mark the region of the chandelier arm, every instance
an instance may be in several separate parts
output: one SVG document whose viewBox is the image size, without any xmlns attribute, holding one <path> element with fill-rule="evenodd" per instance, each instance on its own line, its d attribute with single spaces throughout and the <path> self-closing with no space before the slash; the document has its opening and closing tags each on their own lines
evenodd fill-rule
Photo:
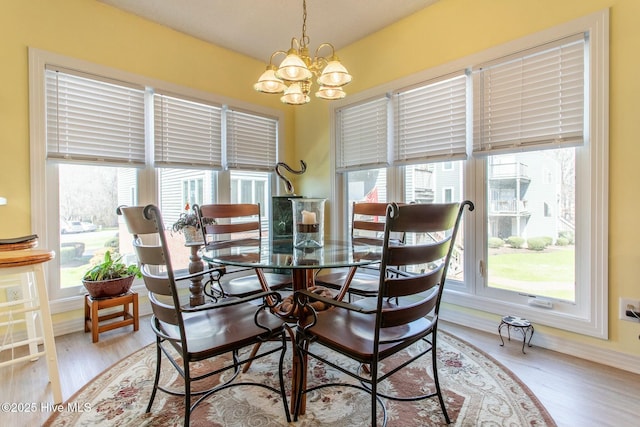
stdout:
<svg viewBox="0 0 640 427">
<path fill-rule="evenodd" d="M 272 53 L 271 57 L 270 55 L 269 65 L 275 65 L 273 61 L 274 61 L 274 58 L 279 54 L 283 54 L 286 58 L 287 52 L 280 50 Z"/>
<path fill-rule="evenodd" d="M 291 41 L 291 45 L 290 50 L 293 50 L 298 51 L 304 46 L 302 41 L 300 41 L 296 38 L 294 37 L 292 37 Z"/>
<path fill-rule="evenodd" d="M 322 43 L 316 48 L 314 57 L 318 58 L 322 58 L 326 60 L 328 59 L 326 58 L 331 58 L 335 57 L 335 50 L 334 46 L 330 43 Z M 319 55 L 320 50 L 324 47 L 330 47 L 331 51 L 331 56 L 329 57 L 323 57 Z"/>
</svg>

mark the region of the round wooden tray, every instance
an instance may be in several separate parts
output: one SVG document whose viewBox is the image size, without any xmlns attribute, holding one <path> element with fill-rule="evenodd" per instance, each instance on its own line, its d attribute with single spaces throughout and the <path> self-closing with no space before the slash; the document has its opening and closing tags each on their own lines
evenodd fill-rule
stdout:
<svg viewBox="0 0 640 427">
<path fill-rule="evenodd" d="M 29 265 L 41 263 L 49 261 L 55 257 L 55 251 L 32 249 L 25 249 L 23 250 L 4 251 L 0 252 L 0 268 L 8 268 Z"/>
<path fill-rule="evenodd" d="M 36 247 L 38 243 L 38 239 L 34 239 L 29 241 L 16 243 L 6 244 L 4 244 L 0 245 L 0 252 L 11 251 L 21 250 L 28 249 Z"/>
</svg>

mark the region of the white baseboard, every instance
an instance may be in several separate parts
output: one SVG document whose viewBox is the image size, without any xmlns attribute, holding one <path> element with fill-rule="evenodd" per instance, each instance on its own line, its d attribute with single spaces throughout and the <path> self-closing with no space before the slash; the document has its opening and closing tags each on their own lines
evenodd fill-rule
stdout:
<svg viewBox="0 0 640 427">
<path fill-rule="evenodd" d="M 640 374 L 640 357 L 624 353 L 614 351 L 583 343 L 576 342 L 551 335 L 535 330 L 535 345 L 544 348 L 587 360 L 631 372 Z M 498 335 L 498 329 L 499 323 L 494 320 L 474 315 L 473 313 L 449 310 L 445 307 L 441 307 L 440 318 L 445 321 L 463 326 Z"/>
<path fill-rule="evenodd" d="M 535 345 L 544 348 L 635 373 L 640 374 L 640 357 L 624 353 L 618 352 L 587 344 L 565 339 L 536 330 L 534 339 Z M 495 319 L 478 316 L 469 312 L 452 310 L 443 305 L 440 314 L 442 320 L 497 335 L 498 331 L 498 324 Z M 77 317 L 55 322 L 53 326 L 55 336 L 84 331 L 84 318 Z M 70 299 L 52 302 L 51 307 L 52 313 L 60 313 L 83 309 L 83 299 L 75 297 Z M 145 296 L 140 298 L 139 315 L 143 316 L 151 314 L 151 308 Z M 140 289 L 139 293 L 143 296 L 144 290 Z"/>
<path fill-rule="evenodd" d="M 74 318 L 70 319 L 66 319 L 62 321 L 55 322 L 53 325 L 54 336 L 58 336 L 77 332 L 84 331 L 84 318 Z M 139 304 L 139 317 L 152 314 L 151 308 L 149 304 Z"/>
</svg>

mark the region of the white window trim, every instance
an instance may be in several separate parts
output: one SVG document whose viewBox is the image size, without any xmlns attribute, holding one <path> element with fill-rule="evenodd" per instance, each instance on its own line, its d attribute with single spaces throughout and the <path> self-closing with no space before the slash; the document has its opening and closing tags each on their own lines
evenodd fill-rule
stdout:
<svg viewBox="0 0 640 427">
<path fill-rule="evenodd" d="M 47 213 L 59 210 L 57 180 L 47 181 L 46 177 L 53 173 L 57 175 L 57 166 L 46 162 L 46 141 L 45 68 L 48 64 L 135 84 L 152 87 L 157 90 L 194 99 L 199 99 L 216 104 L 224 104 L 230 108 L 253 112 L 276 118 L 279 123 L 277 131 L 277 152 L 280 159 L 283 155 L 284 131 L 286 127 L 284 112 L 252 104 L 242 101 L 147 77 L 83 60 L 29 47 L 28 51 L 29 65 L 30 160 L 31 196 L 31 225 L 33 232 L 39 236 L 40 246 L 47 248 L 58 248 L 60 244 L 58 229 L 47 229 Z M 53 274 L 59 263 L 55 260 L 45 265 L 50 300 L 56 303 L 52 304 L 53 314 L 77 309 L 77 301 L 83 297 L 85 291 L 81 286 L 63 290 L 57 289 L 58 280 L 53 280 Z M 158 203 L 156 171 L 148 166 L 138 171 L 138 204 Z M 223 171 L 219 180 L 220 188 L 227 192 L 219 192 L 218 197 L 224 200 L 229 200 L 228 187 L 223 184 L 228 182 L 229 171 Z M 147 165 L 151 164 L 152 149 L 147 139 Z M 272 194 L 277 194 L 278 187 L 275 179 L 271 179 L 270 188 Z M 150 129 L 145 130 L 148 139 L 151 135 Z M 59 223 L 57 213 L 54 220 Z M 148 127 L 151 121 L 146 120 Z"/>
<path fill-rule="evenodd" d="M 383 85 L 351 96 L 349 100 L 337 101 L 330 106 L 333 110 L 358 101 L 390 92 L 397 88 L 428 80 L 466 67 L 470 64 L 478 64 L 554 40 L 581 32 L 589 32 L 590 53 L 589 58 L 591 71 L 587 114 L 589 118 L 590 128 L 586 129 L 585 146 L 590 152 L 591 162 L 578 180 L 585 179 L 592 184 L 586 188 L 578 188 L 575 201 L 589 201 L 581 214 L 590 216 L 590 229 L 585 229 L 584 222 L 579 234 L 590 241 L 585 247 L 589 252 L 591 262 L 582 266 L 585 270 L 577 272 L 576 280 L 587 281 L 590 285 L 577 287 L 576 299 L 585 310 L 579 313 L 567 306 L 567 310 L 550 310 L 529 304 L 526 297 L 518 301 L 499 301 L 479 293 L 478 288 L 484 286 L 480 263 L 485 251 L 483 240 L 473 236 L 485 234 L 486 221 L 484 201 L 472 195 L 484 194 L 485 172 L 480 159 L 465 162 L 464 183 L 465 198 L 471 198 L 477 209 L 466 217 L 465 226 L 465 269 L 468 278 L 465 284 L 451 284 L 445 291 L 445 302 L 500 315 L 517 313 L 536 323 L 603 339 L 608 338 L 608 204 L 609 156 L 608 151 L 609 115 L 609 9 L 604 9 L 595 13 L 478 53 Z M 337 201 L 331 207 L 331 217 L 336 219 L 331 224 L 332 238 L 338 236 L 347 225 L 343 217 L 345 198 L 343 177 L 335 171 L 335 131 L 334 114 L 330 114 L 332 200 Z M 390 200 L 397 199 L 391 192 L 394 187 L 394 172 L 389 169 L 388 196 Z M 580 253 L 576 252 L 576 259 L 580 259 Z"/>
</svg>

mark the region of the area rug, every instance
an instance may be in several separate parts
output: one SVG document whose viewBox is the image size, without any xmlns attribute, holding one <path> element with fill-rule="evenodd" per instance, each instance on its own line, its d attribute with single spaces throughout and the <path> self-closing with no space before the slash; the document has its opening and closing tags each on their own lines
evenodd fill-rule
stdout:
<svg viewBox="0 0 640 427">
<path fill-rule="evenodd" d="M 555 426 L 553 419 L 531 391 L 510 371 L 479 349 L 447 333 L 440 331 L 438 345 L 439 373 L 447 407 L 453 426 Z M 155 343 L 122 360 L 97 377 L 62 405 L 62 409 L 47 420 L 44 426 L 122 426 L 135 427 L 158 426 L 182 426 L 183 400 L 158 391 L 151 413 L 145 413 L 153 382 L 155 359 Z M 287 424 L 280 397 L 260 387 L 241 386 L 222 391 L 210 397 L 192 413 L 191 426 L 227 427 L 232 426 L 370 426 L 370 400 L 367 394 L 348 387 L 324 389 L 308 395 L 306 413 L 295 423 Z M 385 401 L 389 417 L 388 426 L 414 427 L 442 426 L 446 425 L 436 398 L 415 402 Z M 382 391 L 387 392 L 401 392 L 417 386 L 426 391 L 433 388 L 430 357 L 426 356 L 418 363 L 394 375 Z M 235 380 L 262 381 L 275 385 L 277 380 L 277 357 L 270 356 L 253 363 L 249 371 Z M 346 376 L 321 363 L 311 360 L 309 364 L 309 382 L 332 382 Z M 163 377 L 165 384 L 172 383 L 179 389 L 182 380 L 168 363 L 164 363 Z M 290 376 L 291 353 L 289 348 L 286 370 Z M 218 365 L 221 361 L 205 362 L 200 368 L 207 369 L 206 362 Z M 343 365 L 353 364 L 345 359 Z M 287 389 L 291 386 L 289 375 Z M 404 351 L 417 351 L 411 348 Z"/>
</svg>

